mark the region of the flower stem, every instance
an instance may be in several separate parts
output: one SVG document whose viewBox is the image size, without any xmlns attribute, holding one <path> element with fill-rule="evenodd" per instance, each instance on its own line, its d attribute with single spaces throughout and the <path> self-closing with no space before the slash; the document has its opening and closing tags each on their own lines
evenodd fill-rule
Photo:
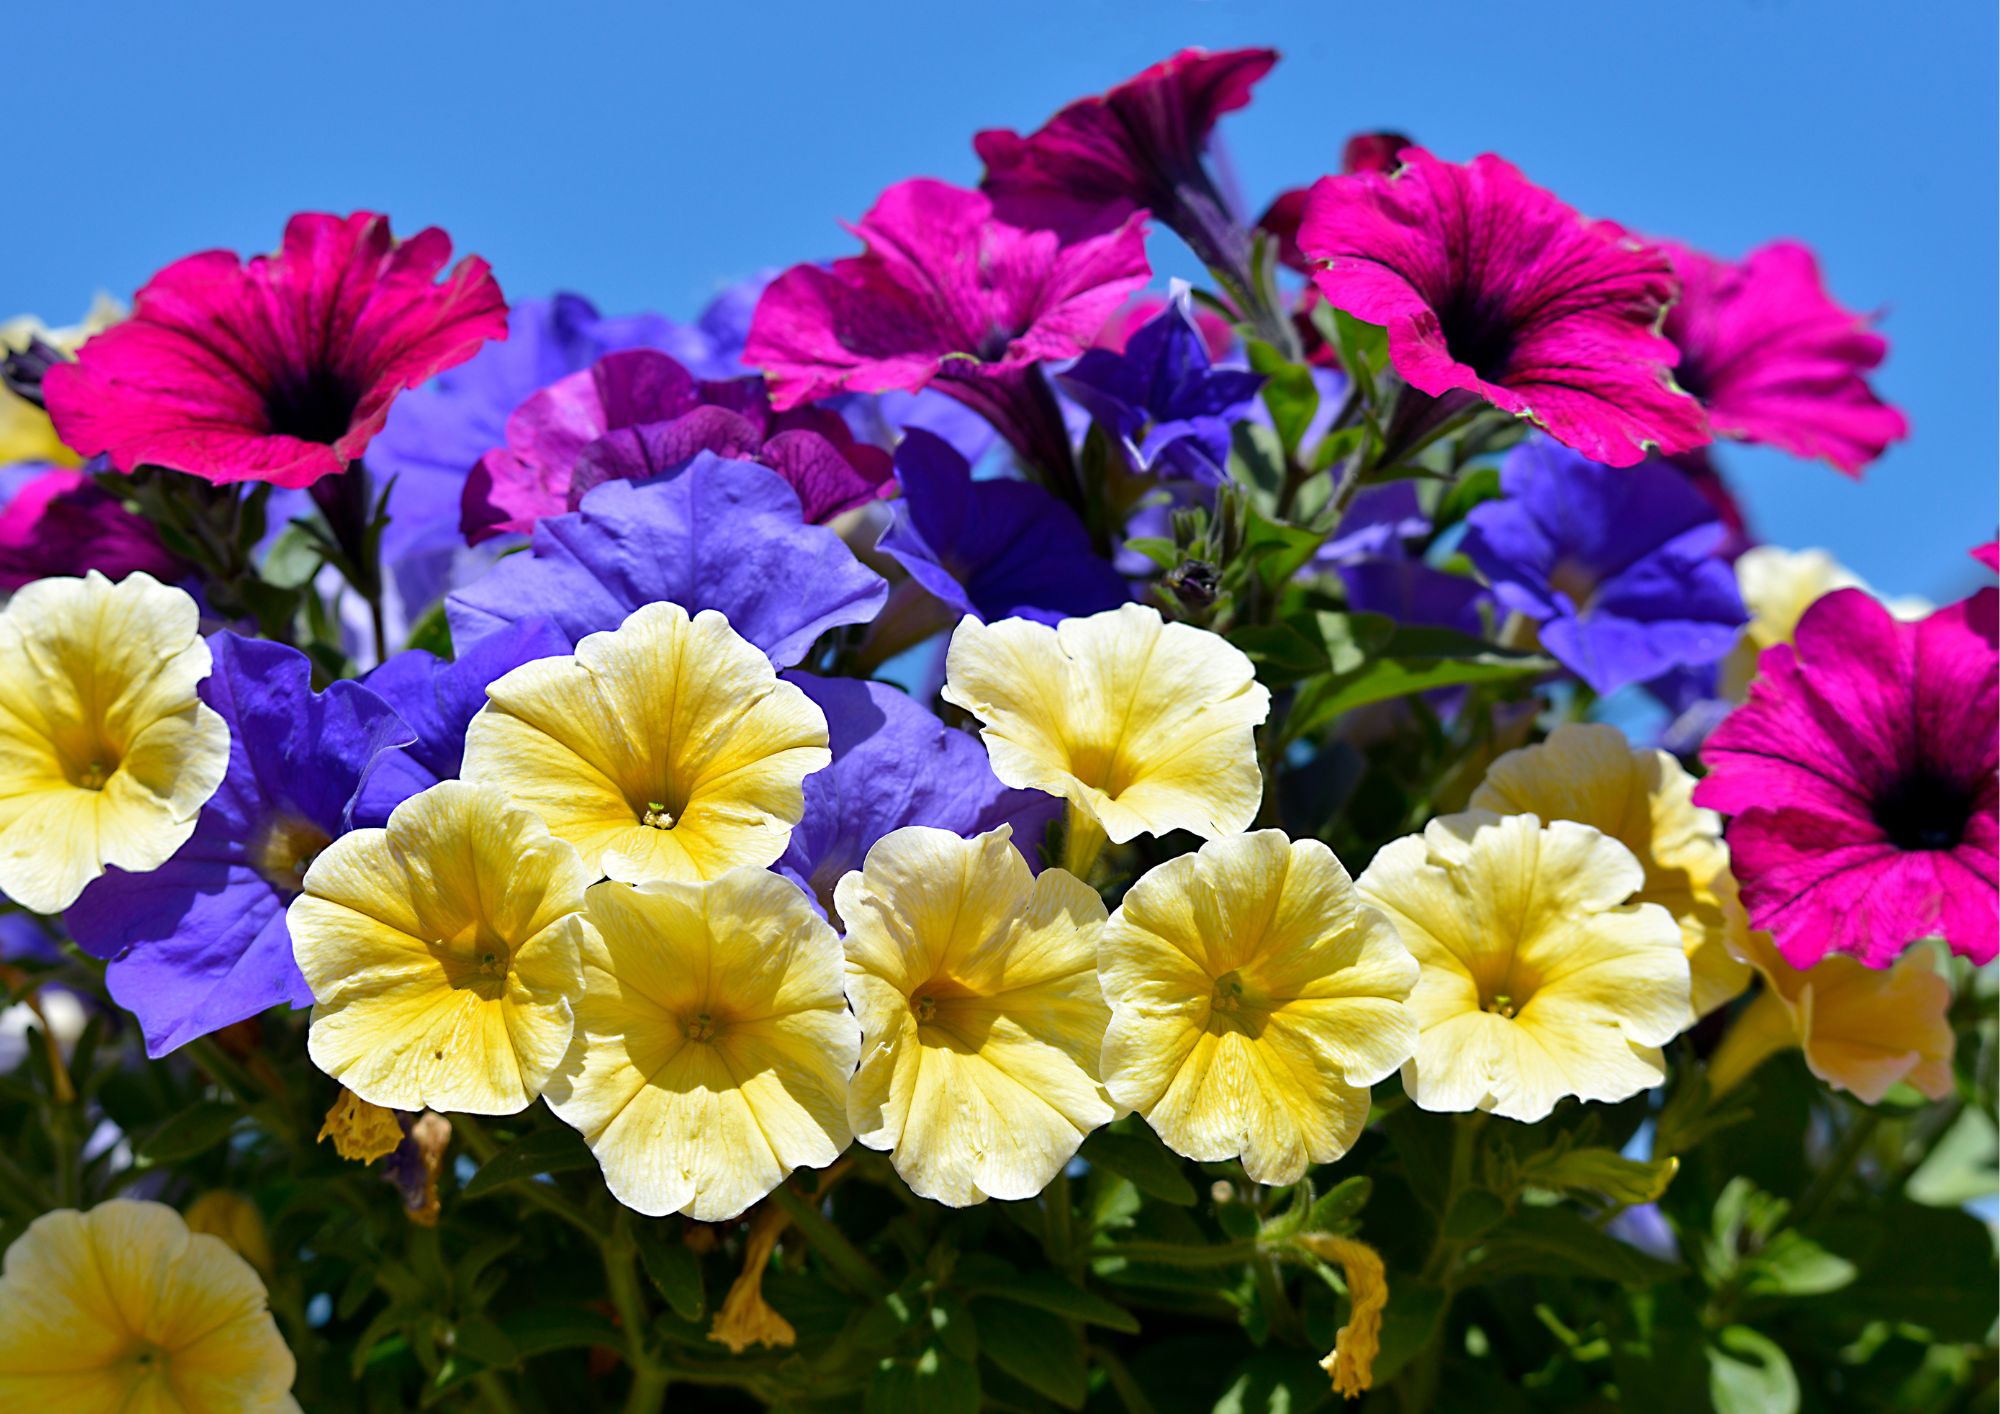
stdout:
<svg viewBox="0 0 2000 1414">
<path fill-rule="evenodd" d="M 598 1239 L 610 1298 L 625 1336 L 625 1358 L 634 1380 L 625 1405 L 627 1414 L 652 1414 L 663 1407 L 668 1385 L 667 1373 L 652 1360 L 646 1346 L 647 1314 L 636 1271 L 636 1243 L 631 1232 L 630 1211 L 621 1205 L 617 1210 L 609 1236 Z"/>
<path fill-rule="evenodd" d="M 1062 866 L 1065 870 L 1088 883 L 1107 842 L 1106 832 L 1093 815 L 1073 802 L 1067 806 L 1065 824 Z"/>
<path fill-rule="evenodd" d="M 1792 1215 L 1791 1226 L 1802 1227 L 1814 1221 L 1837 1194 L 1875 1137 L 1882 1121 L 1882 1112 L 1870 1107 L 1864 1110 L 1849 1128 L 1834 1153 L 1814 1178 Z"/>
<path fill-rule="evenodd" d="M 815 1203 L 802 1196 L 787 1183 L 780 1183 L 770 1197 L 787 1215 L 802 1236 L 845 1280 L 853 1290 L 872 1297 L 880 1297 L 889 1290 L 887 1282 L 862 1253 L 819 1209 Z"/>
</svg>

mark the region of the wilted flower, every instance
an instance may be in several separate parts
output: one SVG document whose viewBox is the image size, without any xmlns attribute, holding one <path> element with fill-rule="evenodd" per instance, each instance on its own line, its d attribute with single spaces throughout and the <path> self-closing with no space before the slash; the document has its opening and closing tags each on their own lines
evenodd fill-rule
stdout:
<svg viewBox="0 0 2000 1414">
<path fill-rule="evenodd" d="M 387 1156 L 401 1144 L 405 1136 L 394 1110 L 366 1101 L 344 1086 L 326 1115 L 315 1142 L 332 1141 L 336 1152 L 342 1159 L 367 1164 Z"/>
<path fill-rule="evenodd" d="M 796 1332 L 789 1322 L 769 1304 L 762 1293 L 762 1281 L 788 1217 L 781 1209 L 768 1206 L 758 1211 L 750 1223 L 741 1270 L 731 1285 L 707 1335 L 709 1340 L 727 1346 L 732 1354 L 739 1354 L 754 1344 L 776 1349 L 796 1345 Z"/>
</svg>

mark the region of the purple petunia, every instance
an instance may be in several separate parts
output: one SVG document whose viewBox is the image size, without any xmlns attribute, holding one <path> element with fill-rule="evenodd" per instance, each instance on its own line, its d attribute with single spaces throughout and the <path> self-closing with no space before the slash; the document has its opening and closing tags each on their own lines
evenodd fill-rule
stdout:
<svg viewBox="0 0 2000 1414">
<path fill-rule="evenodd" d="M 214 667 L 199 694 L 228 724 L 231 740 L 229 770 L 186 844 L 157 871 L 135 874 L 113 868 L 87 888 L 64 920 L 83 950 L 109 961 L 106 979 L 112 998 L 139 1018 L 150 1056 L 158 1057 L 187 1042 L 276 1005 L 305 1006 L 313 999 L 294 961 L 284 915 L 314 855 L 350 828 L 355 797 L 372 765 L 386 750 L 411 743 L 414 734 L 385 701 L 358 683 L 337 680 L 322 694 L 310 689 L 311 664 L 304 654 L 286 645 L 219 632 L 210 639 Z"/>
<path fill-rule="evenodd" d="M 529 553 L 506 557 L 481 579 L 447 597 L 449 629 L 461 651 L 505 626 L 546 615 L 572 643 L 590 633 L 617 628 L 632 611 L 648 603 L 670 600 L 692 613 L 714 608 L 780 668 L 796 664 L 827 628 L 871 622 L 888 595 L 885 581 L 861 564 L 833 530 L 804 523 L 797 494 L 777 473 L 754 463 L 728 461 L 703 452 L 675 476 L 646 483 L 610 482 L 590 490 L 576 511 L 538 521 Z"/>
<path fill-rule="evenodd" d="M 1716 552 L 1726 532 L 1713 507 L 1677 470 L 1656 462 L 1623 469 L 1598 464 L 1547 440 L 1535 440 L 1510 453 L 1502 469 L 1503 498 L 1473 509 L 1462 548 L 1492 585 L 1501 606 L 1535 621 L 1547 651 L 1600 694 L 1659 677 L 1673 667 L 1713 662 L 1729 651 L 1746 616 L 1732 569 Z"/>
<path fill-rule="evenodd" d="M 1093 552 L 1087 531 L 1072 511 L 1041 487 L 1013 479 L 974 480 L 968 463 L 942 438 L 912 428 L 896 452 L 895 465 L 904 498 L 894 506 L 894 520 L 877 545 L 899 562 L 921 586 L 956 612 L 991 619 L 1023 617 L 1049 623 L 1114 607 L 1130 598 L 1125 581 L 1112 566 Z"/>
</svg>

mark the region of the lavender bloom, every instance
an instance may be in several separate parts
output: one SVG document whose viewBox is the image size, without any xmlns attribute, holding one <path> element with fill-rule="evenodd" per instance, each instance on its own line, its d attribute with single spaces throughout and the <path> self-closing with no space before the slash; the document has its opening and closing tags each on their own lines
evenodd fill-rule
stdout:
<svg viewBox="0 0 2000 1414">
<path fill-rule="evenodd" d="M 1537 622 L 1546 650 L 1602 696 L 1628 684 L 1657 678 L 1671 668 L 1713 662 L 1728 652 L 1747 617 L 1730 566 L 1715 553 L 1727 532 L 1713 507 L 1677 470 L 1655 462 L 1620 469 L 1600 465 L 1547 439 L 1536 439 L 1511 452 L 1502 468 L 1503 499 L 1482 504 L 1470 512 L 1463 550 L 1491 583 L 1500 604 Z"/>
<path fill-rule="evenodd" d="M 1092 550 L 1087 531 L 1069 508 L 1038 485 L 1005 479 L 973 480 L 968 463 L 943 438 L 912 428 L 896 451 L 895 465 L 904 498 L 894 506 L 892 523 L 877 547 L 897 560 L 919 584 L 958 613 L 993 619 L 1019 616 L 1049 623 L 1118 606 L 1130 597 L 1124 579 Z"/>
<path fill-rule="evenodd" d="M 871 621 L 887 598 L 887 583 L 861 564 L 833 530 L 804 523 L 798 497 L 780 475 L 762 466 L 701 453 L 676 475 L 646 483 L 606 482 L 585 494 L 578 510 L 538 521 L 529 553 L 505 557 L 479 580 L 447 597 L 447 617 L 461 651 L 512 623 L 544 615 L 573 643 L 592 632 L 615 629 L 639 606 L 663 600 L 679 604 L 691 614 L 714 608 L 780 668 L 796 664 L 825 629 Z"/>
<path fill-rule="evenodd" d="M 309 660 L 289 646 L 222 632 L 210 638 L 214 669 L 199 694 L 230 726 L 229 770 L 186 844 L 159 870 L 134 874 L 113 868 L 89 886 L 64 918 L 73 937 L 89 954 L 110 960 L 106 979 L 113 999 L 137 1016 L 152 1057 L 278 1004 L 303 1007 L 313 1000 L 294 961 L 284 914 L 315 854 L 350 828 L 353 801 L 372 763 L 387 749 L 410 743 L 414 735 L 387 703 L 357 682 L 334 682 L 324 694 L 311 691 Z"/>
<path fill-rule="evenodd" d="M 1096 348 L 1083 354 L 1069 370 L 1058 377 L 1058 384 L 1122 442 L 1135 466 L 1213 486 L 1226 484 L 1232 416 L 1257 395 L 1263 376 L 1241 370 L 1215 368 L 1192 313 L 1186 288 L 1177 286 L 1166 310 L 1134 333 L 1122 354 Z"/>
</svg>

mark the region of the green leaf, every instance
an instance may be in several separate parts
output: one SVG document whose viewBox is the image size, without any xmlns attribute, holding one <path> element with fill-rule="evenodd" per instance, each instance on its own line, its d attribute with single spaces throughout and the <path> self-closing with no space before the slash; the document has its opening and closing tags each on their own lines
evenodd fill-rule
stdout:
<svg viewBox="0 0 2000 1414">
<path fill-rule="evenodd" d="M 1183 1170 L 1180 1160 L 1163 1146 L 1149 1128 L 1141 1127 L 1129 1133 L 1100 1128 L 1086 1139 L 1078 1153 L 1087 1162 L 1128 1180 L 1144 1194 L 1171 1204 L 1191 1207 L 1198 1199 Z"/>
<path fill-rule="evenodd" d="M 1306 1230 L 1315 1231 L 1339 1232 L 1351 1224 L 1368 1202 L 1373 1192 L 1372 1179 L 1358 1174 L 1343 1181 L 1313 1204 L 1305 1225 Z"/>
<path fill-rule="evenodd" d="M 1266 378 L 1260 394 L 1288 455 L 1295 454 L 1319 406 L 1319 393 L 1309 369 L 1290 362 L 1276 349 L 1263 341 L 1252 339 L 1247 344 L 1248 358 L 1252 369 Z"/>
<path fill-rule="evenodd" d="M 1856 1264 L 1858 1279 L 1820 1301 L 1844 1318 L 1857 1321 L 1886 1320 L 1924 1328 L 1938 1341 L 1981 1342 L 1992 1327 L 1996 1266 L 1992 1236 L 1984 1222 L 1964 1210 L 1928 1207 L 1908 1202 L 1891 1202 L 1866 1211 L 1848 1212 L 1808 1230 L 1822 1246 Z"/>
<path fill-rule="evenodd" d="M 145 1162 L 154 1165 L 178 1163 L 202 1154 L 225 1140 L 239 1117 L 238 1111 L 232 1106 L 218 1103 L 201 1103 L 180 1111 L 164 1121 L 137 1145 L 137 1156 Z"/>
<path fill-rule="evenodd" d="M 1788 1228 L 1775 1233 L 1744 1265 L 1745 1278 L 1742 1289 L 1746 1295 L 1805 1296 L 1824 1295 L 1841 1289 L 1853 1281 L 1858 1270 L 1853 1263 L 1831 1252 L 1796 1229 Z"/>
<path fill-rule="evenodd" d="M 1213 1414 L 1310 1414 L 1335 1403 L 1330 1380 L 1314 1361 L 1295 1349 L 1271 1349 L 1255 1353 L 1236 1370 L 1228 1386 L 1213 1407 Z"/>
<path fill-rule="evenodd" d="M 1595 1228 L 1575 1212 L 1555 1207 L 1522 1207 L 1491 1232 L 1469 1267 L 1473 1283 L 1484 1283 L 1520 1275 L 1582 1276 L 1634 1285 L 1643 1285 L 1676 1278 L 1681 1268 L 1647 1254 Z"/>
<path fill-rule="evenodd" d="M 1227 636 L 1230 642 L 1242 650 L 1257 666 L 1259 680 L 1272 687 L 1279 687 L 1328 670 L 1325 646 L 1315 637 L 1311 637 L 1289 622 L 1270 625 L 1246 625 L 1235 628 Z"/>
<path fill-rule="evenodd" d="M 262 579 L 271 586 L 282 588 L 298 588 L 310 583 L 325 561 L 325 544 L 323 534 L 309 522 L 294 520 L 280 533 L 267 551 L 259 568 Z"/>
<path fill-rule="evenodd" d="M 1036 1270 L 1023 1273 L 1003 1275 L 970 1284 L 978 1296 L 1029 1306 L 1076 1321 L 1092 1324 L 1130 1334 L 1140 1331 L 1140 1323 L 1132 1313 L 1103 1297 L 1077 1286 L 1053 1271 Z"/>
<path fill-rule="evenodd" d="M 1785 1352 L 1773 1341 L 1747 1326 L 1735 1325 L 1721 1329 L 1707 1348 L 1709 1367 L 1709 1394 L 1718 1414 L 1795 1414 L 1801 1405 L 1798 1382 Z"/>
<path fill-rule="evenodd" d="M 1432 518 L 1433 528 L 1441 530 L 1459 522 L 1477 505 L 1500 498 L 1502 494 L 1499 472 L 1492 466 L 1480 466 L 1467 472 L 1452 484 L 1441 499 Z"/>
<path fill-rule="evenodd" d="M 506 1312 L 497 1318 L 497 1324 L 524 1361 L 555 1350 L 600 1346 L 616 1349 L 623 1348 L 623 1336 L 610 1317 L 581 1306 L 549 1306 Z"/>
<path fill-rule="evenodd" d="M 468 1200 L 490 1193 L 508 1184 L 529 1180 L 542 1175 L 592 1168 L 596 1161 L 579 1135 L 564 1124 L 532 1131 L 504 1148 L 482 1166 L 466 1184 L 461 1196 Z"/>
<path fill-rule="evenodd" d="M 483 1315 L 473 1314 L 457 1322 L 453 1329 L 453 1348 L 486 1366 L 500 1368 L 514 1365 L 520 1357 L 513 1342 L 493 1320 Z"/>
<path fill-rule="evenodd" d="M 890 1359 L 882 1361 L 871 1378 L 864 1397 L 864 1414 L 978 1414 L 980 1403 L 980 1383 L 976 1364 L 950 1356 L 938 1345 L 927 1345 L 915 1359 Z"/>
<path fill-rule="evenodd" d="M 444 603 L 441 599 L 412 627 L 405 644 L 405 650 L 421 649 L 448 661 L 454 657 L 454 649 Z"/>
<path fill-rule="evenodd" d="M 1446 687 L 1513 680 L 1554 670 L 1554 661 L 1540 655 L 1504 648 L 1445 629 L 1400 627 L 1378 655 L 1356 671 L 1309 679 L 1295 697 L 1285 728 L 1288 740 L 1308 736 L 1347 712 L 1371 704 Z"/>
<path fill-rule="evenodd" d="M 635 1218 L 632 1229 L 641 1263 L 651 1281 L 679 1318 L 689 1322 L 698 1322 L 706 1311 L 705 1292 L 700 1263 L 696 1254 L 679 1240 L 678 1224 L 658 1219 Z"/>
<path fill-rule="evenodd" d="M 1228 470 L 1233 481 L 1259 494 L 1265 504 L 1272 504 L 1281 491 L 1286 475 L 1287 459 L 1282 441 L 1274 428 L 1263 423 L 1245 420 L 1237 423 L 1233 427 Z"/>
<path fill-rule="evenodd" d="M 990 1299 L 979 1299 L 973 1305 L 982 1357 L 1009 1375 L 1066 1409 L 1080 1409 L 1087 1392 L 1087 1370 L 1082 1344 L 1072 1325 L 1057 1316 L 1036 1308 Z"/>
<path fill-rule="evenodd" d="M 1125 548 L 1147 558 L 1164 570 L 1171 570 L 1178 567 L 1186 557 L 1174 540 L 1155 537 L 1138 537 L 1124 541 Z"/>
<path fill-rule="evenodd" d="M 1447 1213 L 1443 1226 L 1444 1235 L 1450 1240 L 1464 1242 L 1480 1238 L 1500 1224 L 1508 1215 L 1505 1203 L 1496 1195 L 1484 1189 L 1469 1188 L 1460 1192 Z"/>
<path fill-rule="evenodd" d="M 1246 510 L 1242 553 L 1245 563 L 1254 568 L 1267 587 L 1275 589 L 1291 579 L 1316 553 L 1325 539 L 1324 534 L 1268 517 L 1253 507 Z"/>
<path fill-rule="evenodd" d="M 1678 1158 L 1647 1161 L 1628 1158 L 1614 1150 L 1598 1147 L 1542 1150 L 1520 1161 L 1515 1175 L 1522 1184 L 1560 1192 L 1597 1195 L 1615 1204 L 1627 1206 L 1658 1201 L 1680 1168 Z"/>
<path fill-rule="evenodd" d="M 1366 324 L 1345 312 L 1323 304 L 1315 307 L 1315 318 L 1323 308 L 1331 326 L 1330 341 L 1336 349 L 1344 372 L 1359 388 L 1365 401 L 1372 406 L 1377 400 L 1375 375 L 1387 362 L 1387 336 L 1385 327 Z"/>
</svg>

